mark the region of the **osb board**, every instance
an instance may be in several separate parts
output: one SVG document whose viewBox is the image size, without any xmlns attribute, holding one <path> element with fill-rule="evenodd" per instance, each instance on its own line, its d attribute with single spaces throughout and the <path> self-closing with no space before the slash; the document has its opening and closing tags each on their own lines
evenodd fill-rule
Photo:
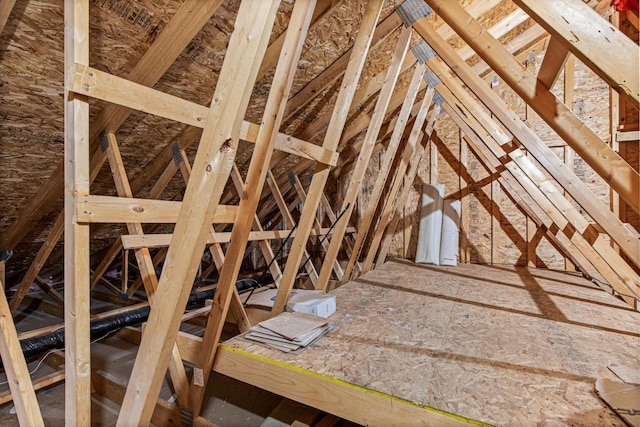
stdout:
<svg viewBox="0 0 640 427">
<path fill-rule="evenodd" d="M 402 260 L 394 260 L 334 291 L 339 309 L 330 319 L 335 329 L 302 354 L 289 355 L 235 338 L 224 344 L 390 395 L 495 425 L 624 425 L 595 395 L 594 384 L 597 378 L 616 378 L 606 367 L 613 364 L 636 366 L 640 364 L 640 314 L 581 277 L 548 270 L 501 266 L 462 265 L 454 268 L 418 265 Z"/>
</svg>

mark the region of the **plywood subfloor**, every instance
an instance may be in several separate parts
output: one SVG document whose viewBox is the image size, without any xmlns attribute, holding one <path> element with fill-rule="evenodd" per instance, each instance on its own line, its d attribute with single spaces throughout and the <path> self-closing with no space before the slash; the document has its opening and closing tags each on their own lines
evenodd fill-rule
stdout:
<svg viewBox="0 0 640 427">
<path fill-rule="evenodd" d="M 610 365 L 640 366 L 640 314 L 580 276 L 554 271 L 503 266 L 461 265 L 457 267 L 437 267 L 396 259 L 335 290 L 339 310 L 331 318 L 334 330 L 301 355 L 289 355 L 235 338 L 225 342 L 226 346 L 403 399 L 490 424 L 507 426 L 594 425 L 621 426 L 625 424 L 596 397 L 594 385 L 598 378 L 618 379 L 606 368 Z"/>
</svg>

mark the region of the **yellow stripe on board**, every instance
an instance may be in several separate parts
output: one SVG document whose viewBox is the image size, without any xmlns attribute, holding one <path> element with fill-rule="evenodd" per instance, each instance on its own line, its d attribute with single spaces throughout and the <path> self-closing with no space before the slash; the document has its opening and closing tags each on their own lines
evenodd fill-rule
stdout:
<svg viewBox="0 0 640 427">
<path fill-rule="evenodd" d="M 219 348 L 245 356 L 300 373 L 345 386 L 395 401 L 458 420 L 466 422 L 473 425 L 485 427 L 493 427 L 489 424 L 431 407 L 417 404 L 408 400 L 382 392 L 374 390 L 355 384 L 299 367 L 280 361 L 222 344 L 220 344 Z"/>
</svg>

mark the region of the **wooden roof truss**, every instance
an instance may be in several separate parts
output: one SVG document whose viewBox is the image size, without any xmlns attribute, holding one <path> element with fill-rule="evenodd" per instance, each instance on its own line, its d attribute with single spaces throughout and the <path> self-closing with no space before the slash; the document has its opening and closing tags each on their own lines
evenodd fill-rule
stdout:
<svg viewBox="0 0 640 427">
<path fill-rule="evenodd" d="M 568 92 L 562 101 L 549 90 L 575 56 L 602 78 L 621 99 L 638 109 L 639 92 L 637 76 L 638 46 L 581 0 L 534 1 L 513 0 L 520 8 L 487 30 L 476 19 L 501 2 L 496 0 L 477 0 L 465 9 L 457 1 L 425 0 L 432 10 L 448 24 L 435 30 L 424 16 L 405 26 L 396 12 L 381 18 L 384 0 L 369 0 L 353 46 L 294 95 L 290 93 L 307 32 L 340 3 L 334 0 L 296 0 L 286 32 L 268 43 L 280 1 L 242 1 L 209 108 L 152 88 L 220 6 L 221 0 L 186 0 L 152 46 L 124 79 L 89 66 L 89 1 L 65 0 L 65 160 L 29 202 L 1 241 L 6 253 L 15 248 L 64 191 L 65 204 L 9 303 L 0 298 L 0 312 L 15 311 L 64 233 L 66 358 L 66 419 L 69 426 L 90 424 L 91 363 L 89 335 L 90 293 L 119 254 L 133 252 L 141 276 L 135 283 L 109 287 L 116 294 L 132 296 L 142 285 L 152 307 L 117 423 L 124 426 L 150 423 L 165 372 L 169 370 L 179 406 L 197 418 L 222 331 L 228 315 L 244 331 L 251 325 L 235 286 L 249 242 L 257 241 L 278 290 L 272 314 L 281 313 L 303 265 L 313 288 L 327 290 L 333 280 L 348 281 L 384 262 L 420 165 L 429 159 L 433 175 L 440 140 L 433 130 L 439 113 L 444 112 L 460 127 L 459 175 L 461 199 L 473 182 L 465 169 L 471 155 L 489 172 L 493 191 L 504 191 L 531 223 L 531 239 L 538 231 L 587 275 L 602 278 L 613 292 L 637 309 L 640 296 L 640 242 L 638 232 L 598 199 L 576 175 L 484 81 L 488 71 L 496 74 L 610 185 L 615 195 L 637 213 L 640 209 L 640 175 L 611 146 L 586 126 L 567 106 Z M 135 179 L 129 179 L 115 134 L 134 109 L 189 125 L 178 140 L 165 147 Z M 21 423 L 41 426 L 42 422 L 23 358 L 14 357 L 18 338 L 13 324 L 4 318 L 0 348 L 7 373 L 17 377 L 20 393 L 11 389 Z M 196 275 L 205 275 L 218 271 L 217 289 L 202 339 L 178 332 Z M 333 108 L 295 136 L 280 133 L 281 123 L 298 114 L 336 81 L 341 84 Z M 90 224 L 123 223 L 126 227 L 92 271 L 89 260 Z M 364 82 L 360 80 L 369 51 L 398 31 L 399 36 L 387 68 Z M 244 120 L 255 82 L 276 67 L 260 124 Z M 384 147 L 384 153 L 372 191 L 357 228 L 350 226 L 370 160 Z M 117 196 L 92 195 L 89 187 L 106 161 L 109 165 Z M 547 51 L 539 73 L 533 74 L 514 54 L 526 47 Z M 330 175 L 351 173 L 343 200 L 335 200 L 324 192 Z M 179 171 L 187 189 L 180 201 L 159 200 L 160 195 Z M 244 178 L 235 160 L 240 140 L 254 144 Z M 289 235 L 293 238 L 285 264 L 279 264 L 273 242 Z M 497 40 L 530 17 L 537 23 L 505 45 Z M 300 158 L 290 172 L 275 177 L 271 170 L 291 154 Z M 319 264 L 310 263 L 310 240 L 322 238 L 324 254 Z M 148 234 L 142 224 L 175 224 L 173 234 Z M 89 97 L 108 102 L 90 123 Z M 5 2 L 0 10 L 0 32 L 8 18 L 14 2 Z M 447 41 L 457 34 L 468 44 L 456 50 Z M 210 252 L 212 263 L 203 273 L 200 269 L 203 252 Z M 399 87 L 400 76 L 407 71 L 413 74 L 409 86 Z M 184 150 L 199 141 L 193 165 Z M 338 153 L 338 148 L 363 132 L 365 137 Z M 183 361 L 194 364 L 194 377 L 188 380 Z M 377 101 L 366 115 L 358 114 L 371 99 Z M 148 184 L 153 186 L 145 199 L 137 196 Z M 594 220 L 592 224 L 579 212 L 573 200 Z M 277 230 L 265 225 L 281 221 L 286 229 Z M 223 192 L 230 177 L 235 192 Z M 475 55 L 481 60 L 472 67 L 466 62 Z M 310 172 L 307 189 L 299 177 Z M 308 142 L 324 134 L 321 146 Z M 298 223 L 292 214 L 302 202 Z M 412 48 L 412 36 L 425 40 Z M 223 232 L 219 224 L 232 224 L 231 230 Z M 526 256 L 535 263 L 535 249 Z M 155 266 L 164 263 L 158 278 Z M 162 248 L 154 257 L 149 249 Z"/>
</svg>

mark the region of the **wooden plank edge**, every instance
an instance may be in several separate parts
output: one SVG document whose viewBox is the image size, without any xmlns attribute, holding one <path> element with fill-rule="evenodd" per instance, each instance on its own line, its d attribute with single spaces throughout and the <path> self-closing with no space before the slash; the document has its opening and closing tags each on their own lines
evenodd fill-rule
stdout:
<svg viewBox="0 0 640 427">
<path fill-rule="evenodd" d="M 61 369 L 56 371 L 49 374 L 43 376 L 33 381 L 33 387 L 35 391 L 43 389 L 56 384 L 65 380 L 65 373 L 64 368 Z M 4 404 L 8 402 L 13 401 L 13 399 L 10 389 L 0 393 L 0 405 Z"/>
<path fill-rule="evenodd" d="M 74 78 L 72 82 L 72 91 L 78 94 L 93 97 L 120 106 L 165 118 L 199 128 L 204 128 L 209 108 L 131 81 L 79 64 L 74 65 Z M 284 152 L 332 166 L 336 166 L 339 153 L 327 149 L 289 135 L 278 133 L 275 143 L 275 148 Z M 240 138 L 251 143 L 255 143 L 260 125 L 243 120 Z"/>
<path fill-rule="evenodd" d="M 435 408 L 414 403 L 397 397 L 279 361 L 221 344 L 219 347 L 213 369 L 216 372 L 247 383 L 349 420 L 365 425 L 398 425 L 401 419 L 414 425 L 437 426 L 490 426 L 488 424 Z"/>
<path fill-rule="evenodd" d="M 97 393 L 120 406 L 123 401 L 127 384 L 126 380 L 122 380 L 107 372 L 95 369 L 92 373 L 92 383 Z M 162 398 L 158 398 L 151 420 L 155 424 L 161 427 L 166 426 L 181 426 L 181 412 L 179 407 L 170 403 Z M 208 420 L 202 417 L 198 417 L 193 420 L 193 427 L 220 427 L 219 425 Z"/>
</svg>

